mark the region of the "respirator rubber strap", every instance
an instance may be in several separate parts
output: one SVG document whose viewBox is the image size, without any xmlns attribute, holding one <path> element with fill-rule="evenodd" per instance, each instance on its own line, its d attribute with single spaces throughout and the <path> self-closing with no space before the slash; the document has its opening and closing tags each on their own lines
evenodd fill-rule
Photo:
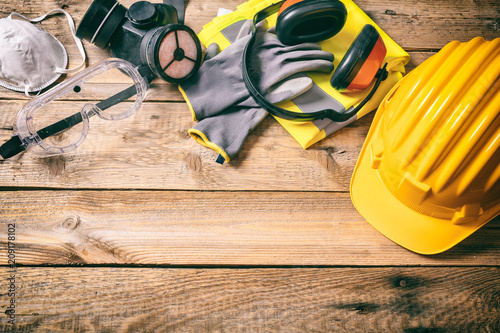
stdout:
<svg viewBox="0 0 500 333">
<path fill-rule="evenodd" d="M 184 24 L 185 14 L 185 5 L 184 0 L 164 0 L 163 2 L 164 4 L 173 6 L 176 10 L 177 11 L 178 23 Z"/>
<path fill-rule="evenodd" d="M 82 114 L 78 112 L 61 120 L 38 131 L 37 134 L 42 140 L 74 126 L 82 122 Z M 26 150 L 26 146 L 18 135 L 14 135 L 0 147 L 0 155 L 5 159 L 12 157 L 25 150 Z M 100 102 L 96 103 L 96 107 L 101 110 L 105 110 L 137 94 L 136 86 L 134 85 Z M 91 117 L 97 113 L 93 113 L 88 115 Z"/>
<path fill-rule="evenodd" d="M 252 35 L 243 52 L 242 69 L 243 80 L 250 95 L 258 104 L 272 115 L 281 118 L 289 120 L 302 122 L 311 121 L 319 119 L 330 119 L 335 122 L 343 122 L 348 120 L 358 113 L 360 109 L 364 106 L 373 95 L 380 84 L 387 76 L 386 65 L 379 71 L 377 80 L 372 89 L 362 102 L 355 107 L 351 106 L 347 110 L 342 111 L 331 109 L 323 109 L 318 111 L 301 113 L 287 110 L 279 107 L 270 102 L 258 91 L 253 82 L 252 76 L 258 79 L 258 74 L 253 71 L 249 64 L 249 60 L 251 57 L 251 51 L 256 41 L 257 31 L 256 27 L 257 23 L 278 11 L 284 1 L 280 1 L 256 13 L 253 19 Z"/>
</svg>

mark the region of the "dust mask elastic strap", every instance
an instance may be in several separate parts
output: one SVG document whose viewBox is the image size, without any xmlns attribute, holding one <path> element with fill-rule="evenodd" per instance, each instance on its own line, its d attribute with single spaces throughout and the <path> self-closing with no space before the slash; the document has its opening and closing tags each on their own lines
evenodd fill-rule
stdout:
<svg viewBox="0 0 500 333">
<path fill-rule="evenodd" d="M 55 72 L 62 74 L 66 74 L 75 72 L 81 69 L 85 65 L 86 55 L 82 43 L 80 39 L 76 37 L 76 30 L 74 22 L 71 16 L 65 10 L 61 9 L 54 9 L 42 16 L 32 19 L 30 19 L 18 13 L 14 12 L 9 15 L 8 18 L 17 17 L 21 18 L 28 21 L 32 23 L 37 23 L 42 21 L 48 16 L 52 15 L 56 13 L 62 13 L 67 17 L 69 26 L 74 40 L 79 50 L 82 57 L 82 62 L 77 66 L 73 68 L 69 69 L 62 68 L 56 67 Z"/>
</svg>

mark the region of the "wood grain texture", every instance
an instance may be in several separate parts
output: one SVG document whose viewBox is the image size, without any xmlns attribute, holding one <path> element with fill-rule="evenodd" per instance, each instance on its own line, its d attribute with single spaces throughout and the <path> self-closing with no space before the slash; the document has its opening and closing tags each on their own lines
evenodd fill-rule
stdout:
<svg viewBox="0 0 500 333">
<path fill-rule="evenodd" d="M 441 48 L 452 40 L 467 41 L 475 37 L 480 36 L 490 40 L 500 36 L 499 30 L 500 20 L 500 4 L 495 0 L 485 0 L 479 1 L 459 0 L 433 1 L 435 0 L 401 2 L 388 0 L 378 1 L 360 0 L 355 3 L 362 9 L 391 37 L 406 50 L 410 52 L 422 50 L 433 51 Z M 67 1 L 52 1 L 33 0 L 28 3 L 24 2 L 18 2 L 0 3 L 0 17 L 5 17 L 13 11 L 17 11 L 30 17 L 47 12 L 55 8 L 63 8 L 71 14 L 77 26 L 91 2 L 87 0 Z M 198 32 L 216 15 L 219 7 L 233 10 L 242 2 L 237 0 L 225 1 L 212 1 L 194 0 L 188 2 L 186 9 L 186 24 Z M 44 29 L 53 34 L 63 42 L 68 52 L 70 62 L 69 66 L 73 66 L 80 62 L 81 58 L 72 38 L 64 16 L 56 16 L 40 24 Z M 149 100 L 170 99 L 182 100 L 174 86 L 157 80 L 160 86 L 167 86 L 157 93 L 157 89 L 151 89 Z M 100 60 L 110 56 L 109 50 L 102 50 L 88 42 L 84 41 L 89 64 L 93 64 Z M 23 98 L 22 94 L 15 93 L 1 87 L 0 99 L 7 98 L 14 99 Z M 133 0 L 119 1 L 128 8 L 132 4 Z M 409 71 L 415 66 L 411 62 Z M 420 36 L 432 36 L 432 38 L 424 38 Z"/>
<path fill-rule="evenodd" d="M 417 268 L 391 267 L 374 270 L 369 268 L 287 269 L 220 269 L 84 268 L 37 268 L 19 267 L 16 276 L 17 285 L 16 302 L 16 332 L 286 332 L 496 332 L 500 331 L 500 268 Z M 11 328 L 4 318 L 0 318 L 0 330 L 7 333 Z M 4 311 L 9 300 L 5 293 L 0 296 L 0 308 Z M 4 285 L 9 274 L 5 269 L 0 269 L 0 280 Z"/>
<path fill-rule="evenodd" d="M 238 266 L 323 265 L 369 266 L 390 265 L 476 265 L 495 266 L 500 264 L 500 219 L 491 222 L 459 245 L 441 255 L 433 256 L 420 256 L 400 247 L 380 234 L 357 213 L 346 193 L 300 192 L 242 192 L 104 191 L 18 191 L 14 192 L 0 192 L 0 214 L 1 218 L 0 243 L 6 248 L 8 224 L 15 224 L 17 262 L 24 265 L 59 264 L 125 264 Z M 7 264 L 7 257 L 0 257 L 0 264 Z"/>
<path fill-rule="evenodd" d="M 216 153 L 195 143 L 186 133 L 195 124 L 176 86 L 157 79 L 152 84 L 143 108 L 130 118 L 113 124 L 92 119 L 88 140 L 74 153 L 52 158 L 36 158 L 30 152 L 0 163 L 0 332 L 394 332 L 411 333 L 500 332 L 500 216 L 450 250 L 436 256 L 421 256 L 406 250 L 381 235 L 357 213 L 349 197 L 349 180 L 373 117 L 373 112 L 305 151 L 272 117 L 267 117 L 246 141 L 241 152 L 231 162 L 221 166 L 214 162 Z M 496 0 L 354 0 L 384 30 L 411 55 L 407 73 L 452 40 L 467 41 L 478 35 L 490 40 L 499 36 L 500 2 Z M 0 1 L 0 18 L 16 11 L 33 18 L 56 8 L 64 8 L 79 23 L 92 0 L 30 0 L 26 1 Z M 197 32 L 216 15 L 219 7 L 233 10 L 242 0 L 188 0 L 186 22 Z M 28 100 L 23 94 L 0 88 L 0 143 L 11 137 L 16 112 Z M 63 15 L 38 24 L 63 42 L 69 54 L 70 67 L 81 61 Z M 125 86 L 117 77 L 107 77 L 102 87 L 96 87 L 90 100 L 100 100 L 108 90 Z M 89 65 L 110 56 L 110 52 L 84 41 Z M 13 298 L 16 303 L 16 325 L 8 324 L 8 308 Z M 76 101 L 66 100 L 60 110 L 73 110 Z M 16 271 L 10 267 L 9 259 L 15 253 Z M 8 295 L 11 281 L 15 287 L 15 296 Z M 136 0 L 120 0 L 127 8 Z"/>
<path fill-rule="evenodd" d="M 302 149 L 291 135 L 269 115 L 245 142 L 239 154 L 230 162 L 222 166 L 214 162 L 217 153 L 196 143 L 187 133 L 194 123 L 186 105 L 178 103 L 145 103 L 141 109 L 128 119 L 112 122 L 91 118 L 90 130 L 86 140 L 76 151 L 65 155 L 48 158 L 37 158 L 33 151 L 0 162 L 0 187 L 108 188 L 216 190 L 247 190 L 348 191 L 349 181 L 370 122 L 372 118 L 371 113 L 307 150 Z M 19 100 L 0 104 L 0 141 L 7 140 L 12 134 L 13 112 L 22 106 Z M 72 102 L 62 104 L 67 108 L 72 108 Z"/>
<path fill-rule="evenodd" d="M 495 0 L 445 0 L 441 1 L 429 0 L 417 0 L 403 1 L 381 0 L 377 1 L 359 0 L 354 2 L 398 43 L 405 49 L 432 49 L 440 48 L 452 40 L 466 41 L 478 35 L 488 39 L 498 37 L 500 4 Z M 5 17 L 13 11 L 17 11 L 29 15 L 36 13 L 44 13 L 55 8 L 62 8 L 68 11 L 74 18 L 77 25 L 90 4 L 90 0 L 56 1 L 32 0 L 28 3 L 24 2 L 9 2 L 0 4 L 0 14 Z M 195 32 L 201 31 L 202 27 L 216 17 L 219 8 L 235 10 L 237 6 L 243 2 L 238 0 L 224 0 L 216 1 L 190 0 L 186 7 L 186 24 L 193 28 Z M 53 29 L 54 33 L 66 27 L 56 27 L 57 23 L 65 23 L 63 16 L 59 18 L 42 22 L 47 31 Z M 128 8 L 135 0 L 123 0 L 119 2 Z M 71 40 L 68 34 L 64 34 L 61 39 L 71 45 Z M 430 35 L 434 38 L 422 38 Z"/>
</svg>

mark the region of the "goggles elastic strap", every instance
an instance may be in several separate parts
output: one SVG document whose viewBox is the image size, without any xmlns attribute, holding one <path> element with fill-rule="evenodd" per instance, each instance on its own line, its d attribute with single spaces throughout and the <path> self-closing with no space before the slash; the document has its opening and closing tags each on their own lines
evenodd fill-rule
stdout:
<svg viewBox="0 0 500 333">
<path fill-rule="evenodd" d="M 37 131 L 36 133 L 41 140 L 45 139 L 53 135 L 55 135 L 80 123 L 83 121 L 82 114 L 79 112 Z M 12 157 L 26 150 L 26 143 L 23 142 L 18 135 L 14 135 L 0 147 L 0 156 L 5 159 Z M 136 86 L 134 85 L 96 104 L 96 107 L 101 110 L 105 110 L 133 96 L 137 93 Z M 98 113 L 94 112 L 88 115 L 90 117 Z"/>
</svg>

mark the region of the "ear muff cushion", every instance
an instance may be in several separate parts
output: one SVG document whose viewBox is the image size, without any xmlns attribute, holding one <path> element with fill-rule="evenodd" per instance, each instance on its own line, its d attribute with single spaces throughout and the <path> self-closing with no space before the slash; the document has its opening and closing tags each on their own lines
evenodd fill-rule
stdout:
<svg viewBox="0 0 500 333">
<path fill-rule="evenodd" d="M 378 51 L 377 44 L 380 38 L 378 31 L 370 24 L 364 26 L 362 30 L 351 45 L 339 64 L 332 77 L 330 82 L 332 87 L 342 92 L 348 90 L 349 85 L 355 80 L 357 75 L 363 75 L 360 71 L 366 61 L 374 51 Z M 377 61 L 376 69 L 373 74 L 373 77 L 367 81 L 371 82 L 375 76 L 385 56 L 385 47 L 382 41 L 382 45 L 383 51 L 383 55 Z"/>
<path fill-rule="evenodd" d="M 290 45 L 307 42 L 318 42 L 330 38 L 338 33 L 343 27 L 347 18 L 347 10 L 342 2 L 335 0 L 289 0 L 283 4 L 278 15 L 276 26 L 276 33 L 279 39 L 283 44 Z"/>
</svg>

